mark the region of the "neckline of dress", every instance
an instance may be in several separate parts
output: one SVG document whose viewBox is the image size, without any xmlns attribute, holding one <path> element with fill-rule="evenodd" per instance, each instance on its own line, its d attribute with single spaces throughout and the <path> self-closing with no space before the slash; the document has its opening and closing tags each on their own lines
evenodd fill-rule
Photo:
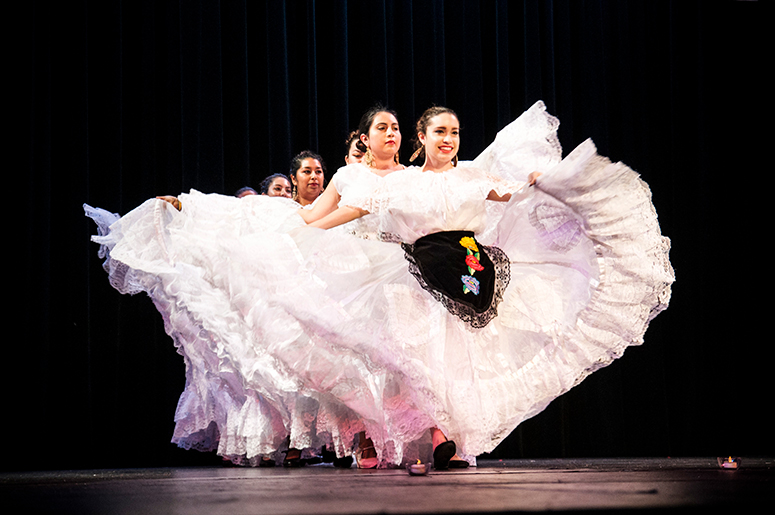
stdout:
<svg viewBox="0 0 775 515">
<path fill-rule="evenodd" d="M 417 166 L 415 167 L 419 173 L 425 174 L 442 175 L 453 172 L 457 171 L 460 167 L 452 167 L 448 169 L 442 171 L 428 170 L 424 170 L 421 166 Z"/>
<path fill-rule="evenodd" d="M 361 162 L 362 163 L 357 163 L 364 169 L 370 173 L 379 177 L 383 178 L 386 176 L 398 171 L 405 170 L 406 168 L 404 165 L 401 169 L 393 170 L 389 170 L 373 168 L 368 166 Z M 379 172 L 386 172 L 384 173 L 377 173 Z"/>
</svg>

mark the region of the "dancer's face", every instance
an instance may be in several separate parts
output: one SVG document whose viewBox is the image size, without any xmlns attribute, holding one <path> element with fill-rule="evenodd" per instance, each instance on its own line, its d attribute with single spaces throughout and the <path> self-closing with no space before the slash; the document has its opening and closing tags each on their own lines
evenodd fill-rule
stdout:
<svg viewBox="0 0 775 515">
<path fill-rule="evenodd" d="M 364 155 L 364 153 L 359 150 L 356 144 L 358 140 L 353 140 L 350 145 L 348 153 L 346 157 L 345 156 L 345 161 L 347 164 L 360 163 Z"/>
<path fill-rule="evenodd" d="M 361 135 L 361 139 L 366 146 L 369 147 L 376 158 L 388 160 L 393 158 L 400 148 L 401 142 L 401 135 L 397 119 L 391 113 L 385 112 L 380 112 L 375 116 L 370 128 L 368 135 Z"/>
<path fill-rule="evenodd" d="M 322 191 L 324 179 L 324 175 L 322 167 L 319 161 L 313 158 L 305 158 L 301 163 L 300 168 L 294 173 L 299 197 L 308 200 L 314 200 Z"/>
<path fill-rule="evenodd" d="M 273 179 L 267 190 L 266 195 L 276 197 L 283 197 L 292 198 L 292 192 L 291 185 L 288 180 L 282 177 L 277 177 Z"/>
<path fill-rule="evenodd" d="M 419 140 L 425 146 L 426 162 L 432 164 L 436 167 L 450 166 L 459 149 L 460 140 L 459 133 L 459 123 L 457 117 L 449 113 L 442 113 L 430 119 L 425 134 L 418 134 Z"/>
</svg>

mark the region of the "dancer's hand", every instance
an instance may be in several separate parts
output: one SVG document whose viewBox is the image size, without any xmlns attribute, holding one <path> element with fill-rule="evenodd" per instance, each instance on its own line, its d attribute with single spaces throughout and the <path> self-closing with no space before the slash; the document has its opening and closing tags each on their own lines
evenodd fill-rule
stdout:
<svg viewBox="0 0 775 515">
<path fill-rule="evenodd" d="M 157 196 L 156 199 L 164 200 L 165 201 L 169 203 L 179 211 L 183 210 L 182 209 L 182 205 L 179 199 L 175 198 L 177 197 L 166 195 L 168 196 Z"/>
<path fill-rule="evenodd" d="M 528 184 L 531 186 L 535 185 L 536 183 L 537 178 L 543 173 L 535 171 L 529 174 L 528 179 Z"/>
</svg>

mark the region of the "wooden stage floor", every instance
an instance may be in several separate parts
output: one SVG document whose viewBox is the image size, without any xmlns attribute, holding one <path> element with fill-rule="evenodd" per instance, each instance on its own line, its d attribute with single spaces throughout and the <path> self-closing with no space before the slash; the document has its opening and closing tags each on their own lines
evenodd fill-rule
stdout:
<svg viewBox="0 0 775 515">
<path fill-rule="evenodd" d="M 523 511 L 583 512 L 705 512 L 710 508 L 721 508 L 731 513 L 754 513 L 775 505 L 775 458 L 744 458 L 738 471 L 720 469 L 715 458 L 543 460 L 480 461 L 479 466 L 463 471 L 432 472 L 427 476 L 409 476 L 404 470 L 344 470 L 326 466 L 309 466 L 296 469 L 216 467 L 95 470 L 0 473 L 0 504 L 5 514 L 184 514 L 188 515 L 295 514 L 348 514 L 511 513 Z"/>
</svg>

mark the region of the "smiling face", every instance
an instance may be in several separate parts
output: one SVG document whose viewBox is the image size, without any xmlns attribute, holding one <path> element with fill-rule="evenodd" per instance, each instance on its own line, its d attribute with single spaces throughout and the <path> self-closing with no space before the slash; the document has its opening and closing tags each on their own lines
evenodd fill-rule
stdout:
<svg viewBox="0 0 775 515">
<path fill-rule="evenodd" d="M 366 146 L 371 149 L 372 153 L 377 160 L 392 160 L 399 149 L 401 144 L 401 135 L 397 119 L 394 115 L 388 112 L 382 111 L 375 115 L 369 129 L 368 134 L 361 134 L 361 140 Z"/>
<path fill-rule="evenodd" d="M 304 205 L 313 202 L 323 190 L 324 174 L 321 163 L 316 159 L 307 157 L 302 160 L 300 166 L 295 172 L 292 177 L 298 193 L 298 201 Z"/>
<path fill-rule="evenodd" d="M 292 192 L 291 185 L 288 180 L 282 177 L 278 177 L 273 179 L 268 188 L 266 195 L 276 197 L 283 197 L 292 198 Z"/>
<path fill-rule="evenodd" d="M 460 142 L 459 129 L 459 121 L 453 113 L 444 112 L 433 117 L 429 120 L 424 133 L 418 133 L 418 139 L 424 147 L 426 160 L 425 167 L 440 171 L 454 166 L 453 159 L 457 154 Z"/>
</svg>

